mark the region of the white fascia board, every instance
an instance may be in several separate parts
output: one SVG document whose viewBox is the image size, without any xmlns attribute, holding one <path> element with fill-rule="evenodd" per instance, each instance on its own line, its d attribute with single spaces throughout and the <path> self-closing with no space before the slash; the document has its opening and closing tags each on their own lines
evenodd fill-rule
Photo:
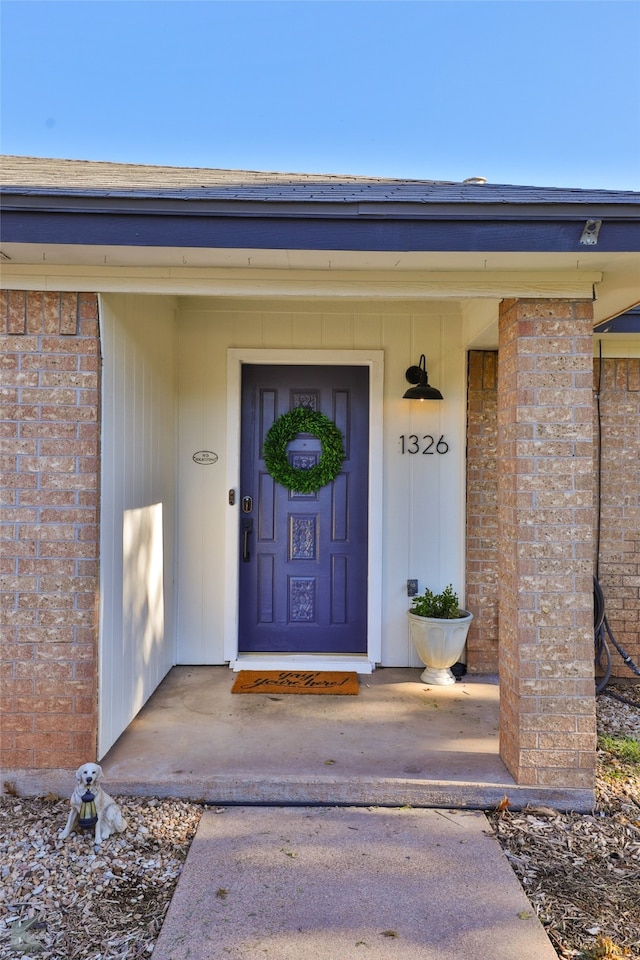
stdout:
<svg viewBox="0 0 640 960">
<path fill-rule="evenodd" d="M 493 300 L 507 298 L 593 299 L 594 289 L 602 280 L 602 273 L 595 271 L 560 270 L 524 271 L 403 271 L 394 273 L 381 271 L 270 270 L 246 268 L 105 267 L 55 266 L 45 268 L 41 265 L 5 264 L 2 274 L 2 287 L 9 289 L 135 293 L 187 296 L 309 298 L 399 299 L 404 300 L 485 298 Z"/>
</svg>

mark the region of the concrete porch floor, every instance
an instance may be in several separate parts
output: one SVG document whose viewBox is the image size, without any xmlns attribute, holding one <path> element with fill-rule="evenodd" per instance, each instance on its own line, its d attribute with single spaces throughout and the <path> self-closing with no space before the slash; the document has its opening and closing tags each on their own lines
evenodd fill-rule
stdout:
<svg viewBox="0 0 640 960">
<path fill-rule="evenodd" d="M 420 681 L 420 669 L 384 668 L 360 677 L 358 696 L 231 694 L 235 676 L 227 667 L 183 666 L 173 668 L 131 724 L 101 761 L 107 787 L 111 794 L 178 797 L 215 804 L 284 804 L 375 805 L 488 809 L 508 795 L 512 807 L 543 802 L 564 810 L 589 808 L 588 792 L 516 785 L 498 754 L 499 690 L 496 677 L 468 677 L 449 687 L 428 687 Z"/>
</svg>

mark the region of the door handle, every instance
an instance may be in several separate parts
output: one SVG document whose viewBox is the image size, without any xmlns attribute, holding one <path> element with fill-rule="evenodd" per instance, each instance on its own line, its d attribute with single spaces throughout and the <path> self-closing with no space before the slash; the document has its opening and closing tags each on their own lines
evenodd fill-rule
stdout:
<svg viewBox="0 0 640 960">
<path fill-rule="evenodd" d="M 250 562 L 249 540 L 249 536 L 252 532 L 253 524 L 252 518 L 242 518 L 241 524 L 242 538 L 242 562 Z"/>
</svg>

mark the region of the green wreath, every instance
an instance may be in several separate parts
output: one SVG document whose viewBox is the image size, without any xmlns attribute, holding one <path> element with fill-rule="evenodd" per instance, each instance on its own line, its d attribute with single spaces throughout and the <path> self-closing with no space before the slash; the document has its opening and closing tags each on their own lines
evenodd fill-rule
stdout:
<svg viewBox="0 0 640 960">
<path fill-rule="evenodd" d="M 292 491 L 304 493 L 312 493 L 335 479 L 340 472 L 345 455 L 342 434 L 336 425 L 324 414 L 305 407 L 297 407 L 279 417 L 273 424 L 266 435 L 263 447 L 264 460 L 268 472 L 278 483 Z M 322 442 L 322 452 L 319 462 L 314 466 L 306 470 L 295 468 L 290 464 L 287 455 L 287 445 L 300 433 L 309 433 L 315 436 Z"/>
</svg>

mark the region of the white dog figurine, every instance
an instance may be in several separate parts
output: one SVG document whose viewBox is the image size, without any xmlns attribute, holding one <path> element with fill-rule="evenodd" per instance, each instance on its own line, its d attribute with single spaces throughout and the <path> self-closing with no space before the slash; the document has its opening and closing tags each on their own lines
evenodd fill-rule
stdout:
<svg viewBox="0 0 640 960">
<path fill-rule="evenodd" d="M 93 794 L 97 817 L 94 844 L 96 848 L 114 832 L 123 832 L 127 827 L 127 823 L 121 813 L 119 806 L 103 789 L 100 784 L 103 777 L 102 769 L 99 764 L 87 763 L 78 768 L 75 775 L 77 784 L 70 798 L 71 810 L 65 827 L 61 834 L 61 839 L 66 839 L 78 826 L 79 816 L 82 804 L 82 797 L 88 791 Z"/>
</svg>

